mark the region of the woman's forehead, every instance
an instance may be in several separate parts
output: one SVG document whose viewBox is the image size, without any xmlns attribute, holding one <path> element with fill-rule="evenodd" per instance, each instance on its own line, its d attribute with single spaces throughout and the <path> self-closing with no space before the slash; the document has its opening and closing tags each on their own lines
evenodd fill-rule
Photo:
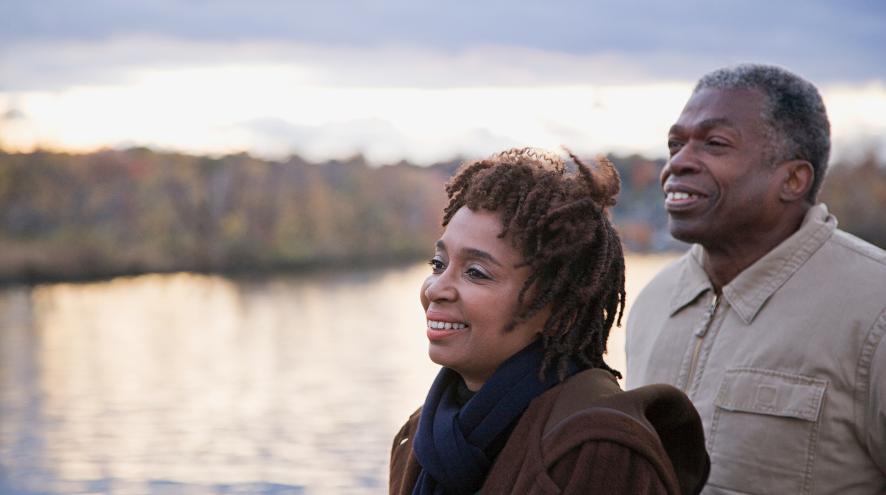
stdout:
<svg viewBox="0 0 886 495">
<path fill-rule="evenodd" d="M 519 254 L 512 244 L 510 236 L 498 237 L 503 228 L 500 213 L 483 209 L 473 210 L 467 207 L 462 207 L 453 216 L 437 244 L 438 248 L 450 253 L 457 250 L 464 251 L 479 250 L 490 254 L 499 261 L 510 262 L 519 259 Z"/>
</svg>

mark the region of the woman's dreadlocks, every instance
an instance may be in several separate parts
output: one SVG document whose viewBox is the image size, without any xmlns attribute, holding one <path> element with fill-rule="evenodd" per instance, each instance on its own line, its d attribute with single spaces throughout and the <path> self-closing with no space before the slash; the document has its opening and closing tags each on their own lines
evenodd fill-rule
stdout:
<svg viewBox="0 0 886 495">
<path fill-rule="evenodd" d="M 625 299 L 625 265 L 620 240 L 607 216 L 607 208 L 613 205 L 620 188 L 620 177 L 611 162 L 601 156 L 593 170 L 570 152 L 574 165 L 570 171 L 559 156 L 531 148 L 506 150 L 485 160 L 466 163 L 446 185 L 449 203 L 444 210 L 443 227 L 447 225 L 455 213 L 464 205 L 473 210 L 483 209 L 500 213 L 502 218 L 501 239 L 509 234 L 524 260 L 519 266 L 529 266 L 530 274 L 518 296 L 519 310 L 510 324 L 508 330 L 549 305 L 552 311 L 541 332 L 545 351 L 540 376 L 553 365 L 562 380 L 571 359 L 591 368 L 602 368 L 621 378 L 621 374 L 602 360 L 612 323 L 620 325 Z"/>
</svg>

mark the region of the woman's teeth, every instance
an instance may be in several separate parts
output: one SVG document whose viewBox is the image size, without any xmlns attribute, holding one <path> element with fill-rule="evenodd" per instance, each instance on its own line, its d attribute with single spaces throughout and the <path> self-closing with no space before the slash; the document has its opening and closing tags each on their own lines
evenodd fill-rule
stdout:
<svg viewBox="0 0 886 495">
<path fill-rule="evenodd" d="M 429 328 L 436 329 L 454 329 L 458 330 L 463 329 L 467 327 L 467 325 L 463 323 L 457 323 L 447 322 L 428 320 L 427 323 Z"/>
</svg>

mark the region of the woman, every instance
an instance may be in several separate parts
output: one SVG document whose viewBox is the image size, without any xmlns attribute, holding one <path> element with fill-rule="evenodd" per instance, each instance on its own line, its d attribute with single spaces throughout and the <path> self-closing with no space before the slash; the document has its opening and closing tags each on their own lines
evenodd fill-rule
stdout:
<svg viewBox="0 0 886 495">
<path fill-rule="evenodd" d="M 575 157 L 573 171 L 557 156 L 530 149 L 509 150 L 488 159 L 466 164 L 445 187 L 450 201 L 443 214 L 444 231 L 431 262 L 432 272 L 421 287 L 420 299 L 426 312 L 430 359 L 443 366 L 421 407 L 394 438 L 391 461 L 390 493 L 416 493 L 697 493 L 706 479 L 709 465 L 698 414 L 685 396 L 673 387 L 660 384 L 622 393 L 615 379 L 621 375 L 603 361 L 609 329 L 620 320 L 624 305 L 624 260 L 619 239 L 607 217 L 606 208 L 614 204 L 620 185 L 616 169 L 603 158 L 594 172 Z"/>
</svg>

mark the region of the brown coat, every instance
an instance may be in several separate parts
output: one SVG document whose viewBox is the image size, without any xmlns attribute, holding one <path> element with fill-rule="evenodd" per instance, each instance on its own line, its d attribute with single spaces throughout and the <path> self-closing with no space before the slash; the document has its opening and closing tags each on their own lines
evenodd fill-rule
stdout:
<svg viewBox="0 0 886 495">
<path fill-rule="evenodd" d="M 709 464 L 699 416 L 683 392 L 667 385 L 653 385 L 623 393 L 612 375 L 602 370 L 587 370 L 572 377 L 533 400 L 521 418 L 489 472 L 481 492 L 491 494 L 511 493 L 530 494 L 564 493 L 637 494 L 697 494 L 707 477 Z M 420 410 L 414 413 L 395 437 L 392 448 L 389 494 L 410 494 L 421 469 L 413 453 L 412 440 L 419 424 Z"/>
</svg>

